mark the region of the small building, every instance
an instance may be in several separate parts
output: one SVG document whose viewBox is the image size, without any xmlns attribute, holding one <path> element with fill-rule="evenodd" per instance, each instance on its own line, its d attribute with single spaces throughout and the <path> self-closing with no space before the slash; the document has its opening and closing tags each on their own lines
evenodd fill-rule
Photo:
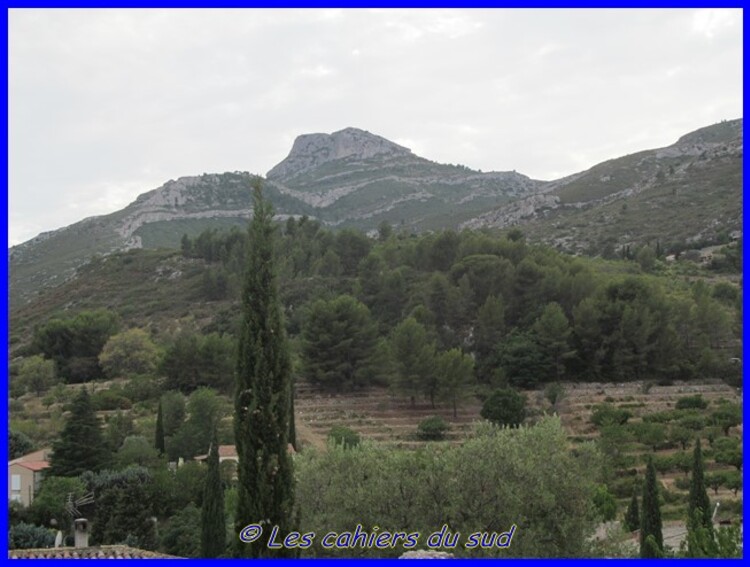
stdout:
<svg viewBox="0 0 750 567">
<path fill-rule="evenodd" d="M 28 506 L 32 503 L 35 496 L 38 491 L 45 471 L 50 465 L 48 460 L 48 456 L 51 450 L 47 448 L 23 456 L 13 460 L 9 461 L 8 482 L 8 486 L 9 502 L 17 502 L 24 506 Z"/>
<path fill-rule="evenodd" d="M 23 549 L 13 549 L 8 551 L 8 559 L 153 559 L 167 558 L 182 559 L 179 557 L 130 547 L 126 545 L 117 545 L 89 546 L 89 536 L 91 529 L 89 521 L 84 518 L 77 518 L 74 522 L 74 547 L 59 547 L 60 539 L 58 531 L 58 540 L 55 547 L 49 548 Z"/>
<path fill-rule="evenodd" d="M 230 461 L 237 463 L 239 460 L 238 454 L 235 445 L 219 445 L 219 462 Z M 202 461 L 206 461 L 209 455 L 205 454 L 203 455 L 195 456 L 195 460 Z M 287 446 L 287 452 L 290 454 L 294 454 L 295 450 L 291 443 Z"/>
</svg>

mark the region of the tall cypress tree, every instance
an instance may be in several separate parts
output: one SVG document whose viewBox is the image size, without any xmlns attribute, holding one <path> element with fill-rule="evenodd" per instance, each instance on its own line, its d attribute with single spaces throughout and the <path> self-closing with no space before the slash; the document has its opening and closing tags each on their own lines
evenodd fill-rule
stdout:
<svg viewBox="0 0 750 567">
<path fill-rule="evenodd" d="M 160 456 L 166 454 L 165 447 L 165 439 L 163 423 L 163 413 L 161 399 L 159 402 L 157 414 L 155 436 L 155 447 L 158 452 Z"/>
<path fill-rule="evenodd" d="M 663 540 L 661 516 L 658 497 L 658 489 L 654 464 L 651 456 L 649 456 L 646 471 L 645 481 L 643 487 L 640 538 L 640 558 L 646 558 L 661 557 L 663 552 Z M 652 535 L 653 541 L 646 541 Z"/>
<path fill-rule="evenodd" d="M 72 403 L 71 413 L 57 442 L 53 443 L 53 452 L 50 459 L 50 467 L 49 474 L 53 476 L 77 476 L 88 470 L 96 472 L 105 466 L 110 458 L 103 439 L 99 423 L 92 406 L 88 392 L 84 387 Z"/>
<path fill-rule="evenodd" d="M 706 489 L 704 477 L 704 467 L 700 439 L 697 437 L 694 449 L 692 472 L 689 496 L 688 517 L 690 519 L 694 518 L 696 509 L 700 509 L 701 524 L 706 528 L 712 530 L 712 523 L 711 519 L 712 513 L 709 498 Z"/>
<path fill-rule="evenodd" d="M 290 429 L 291 379 L 289 356 L 281 315 L 274 264 L 274 231 L 272 207 L 263 199 L 260 181 L 254 184 L 254 217 L 250 226 L 250 241 L 243 293 L 243 316 L 239 342 L 234 416 L 235 438 L 239 460 L 238 471 L 238 499 L 235 529 L 238 534 L 248 524 L 262 524 L 263 536 L 251 543 L 244 543 L 237 539 L 235 555 L 239 557 L 277 557 L 294 555 L 293 550 L 268 549 L 269 535 L 275 525 L 283 535 L 293 530 L 293 475 L 291 458 L 287 450 Z"/>
<path fill-rule="evenodd" d="M 221 556 L 225 553 L 226 525 L 224 506 L 224 496 L 220 473 L 219 452 L 219 446 L 217 440 L 216 429 L 214 429 L 208 456 L 208 469 L 204 488 L 201 512 L 201 556 L 207 558 L 216 558 Z"/>
<path fill-rule="evenodd" d="M 624 524 L 628 531 L 634 531 L 640 528 L 640 514 L 636 490 L 634 490 L 630 503 L 626 511 L 624 519 Z"/>
<path fill-rule="evenodd" d="M 712 513 L 710 507 L 710 501 L 706 489 L 704 477 L 704 467 L 700 440 L 698 436 L 695 445 L 689 496 L 687 526 L 688 530 L 687 545 L 687 557 L 715 557 L 718 551 L 712 524 Z"/>
</svg>

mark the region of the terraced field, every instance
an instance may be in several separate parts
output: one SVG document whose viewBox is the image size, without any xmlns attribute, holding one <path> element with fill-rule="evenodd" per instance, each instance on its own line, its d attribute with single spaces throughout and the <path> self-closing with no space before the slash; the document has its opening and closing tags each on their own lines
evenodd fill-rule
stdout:
<svg viewBox="0 0 750 567">
<path fill-rule="evenodd" d="M 473 422 L 480 419 L 481 404 L 478 399 L 467 400 L 454 418 L 451 408 L 440 404 L 434 410 L 427 401 L 411 407 L 409 400 L 392 395 L 387 388 L 375 388 L 355 393 L 335 393 L 322 391 L 307 383 L 297 384 L 297 397 L 295 402 L 297 435 L 302 449 L 312 446 L 319 450 L 325 450 L 327 436 L 333 426 L 347 426 L 362 437 L 391 447 L 417 448 L 425 444 L 416 435 L 418 424 L 427 417 L 440 414 L 451 426 L 445 442 L 458 443 L 468 435 Z M 700 394 L 709 406 L 704 412 L 707 417 L 724 402 L 742 403 L 741 392 L 721 382 L 701 383 L 675 383 L 669 386 L 654 385 L 647 389 L 639 382 L 618 384 L 612 383 L 563 383 L 565 395 L 555 408 L 547 400 L 543 390 L 526 391 L 528 423 L 532 423 L 545 413 L 557 412 L 570 435 L 571 446 L 598 438 L 600 430 L 591 422 L 592 410 L 599 404 L 607 403 L 630 412 L 629 424 L 638 424 L 645 415 L 674 409 L 679 398 Z M 656 451 L 634 440 L 630 440 L 622 446 L 631 463 L 625 469 L 614 471 L 618 479 L 642 477 L 647 455 L 664 458 L 682 450 L 666 446 Z M 668 470 L 657 474 L 670 500 L 663 506 L 664 522 L 677 522 L 683 515 L 687 491 L 675 485 L 675 480 L 688 474 L 684 471 Z M 735 492 L 723 486 L 716 491 L 710 490 L 710 501 L 722 503 L 717 519 L 736 521 L 741 514 L 742 491 Z M 736 470 L 730 466 L 718 464 L 711 458 L 705 458 L 706 474 Z M 626 509 L 632 490 L 618 496 L 618 517 Z M 701 436 L 705 455 L 710 455 L 707 429 L 694 432 Z M 730 436 L 742 438 L 742 425 L 730 429 Z M 686 451 L 692 453 L 692 442 Z"/>
<path fill-rule="evenodd" d="M 450 442 L 458 442 L 465 437 L 473 422 L 478 419 L 481 406 L 479 400 L 471 400 L 460 407 L 455 418 L 450 407 L 438 405 L 434 410 L 429 403 L 417 402 L 413 408 L 408 400 L 391 395 L 387 388 L 375 388 L 355 393 L 333 393 L 322 391 L 307 383 L 297 384 L 297 397 L 295 401 L 295 414 L 298 437 L 302 445 L 322 446 L 332 427 L 342 425 L 354 430 L 364 439 L 368 439 L 391 446 L 408 448 L 421 446 L 425 443 L 416 439 L 417 426 L 425 418 L 436 415 L 442 416 L 451 426 L 446 438 Z"/>
<path fill-rule="evenodd" d="M 374 388 L 353 393 L 337 393 L 324 391 L 304 382 L 297 385 L 297 397 L 295 403 L 297 426 L 313 437 L 300 436 L 303 443 L 315 444 L 326 437 L 333 426 L 342 425 L 357 431 L 363 438 L 401 447 L 415 447 L 424 444 L 416 438 L 417 425 L 424 419 L 434 415 L 441 415 L 451 426 L 447 439 L 454 442 L 460 441 L 470 428 L 472 422 L 480 419 L 481 403 L 476 399 L 469 400 L 459 407 L 458 414 L 454 419 L 451 407 L 438 404 L 434 410 L 427 401 L 418 402 L 413 408 L 408 400 L 392 395 L 387 388 Z M 556 411 L 573 438 L 582 440 L 596 438 L 599 432 L 590 421 L 593 406 L 607 402 L 627 409 L 634 415 L 630 422 L 637 422 L 644 415 L 673 408 L 678 399 L 685 396 L 700 394 L 710 403 L 723 399 L 741 403 L 741 396 L 736 390 L 721 382 L 701 384 L 689 383 L 676 383 L 670 386 L 654 386 L 645 394 L 641 382 L 619 384 L 589 383 L 564 383 L 565 395 L 555 410 L 545 398 L 543 390 L 525 392 L 532 420 L 541 413 Z"/>
</svg>

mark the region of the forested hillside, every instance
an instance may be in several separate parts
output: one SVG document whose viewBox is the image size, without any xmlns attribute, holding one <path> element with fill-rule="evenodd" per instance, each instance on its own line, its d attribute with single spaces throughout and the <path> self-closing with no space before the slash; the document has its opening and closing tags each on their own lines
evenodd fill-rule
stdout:
<svg viewBox="0 0 750 567">
<path fill-rule="evenodd" d="M 691 430 L 716 442 L 711 455 L 718 467 L 734 466 L 740 446 L 730 430 L 739 423 L 738 405 L 723 398 L 663 413 L 671 435 L 655 437 L 646 411 L 637 423 L 625 425 L 631 413 L 607 400 L 594 406 L 589 418 L 602 432 L 596 446 L 579 437 L 570 454 L 561 422 L 541 416 L 556 411 L 565 394 L 564 383 L 636 382 L 646 393 L 653 384 L 724 382 L 740 386 L 740 304 L 738 246 L 727 246 L 705 267 L 685 259 L 667 263 L 661 250 L 643 247 L 620 261 L 574 257 L 526 241 L 523 232 L 446 231 L 420 235 L 397 233 L 384 223 L 374 239 L 350 228 L 335 233 L 304 217 L 276 226 L 276 266 L 296 388 L 305 403 L 298 415 L 297 499 L 302 527 L 311 530 L 345 529 L 361 513 L 363 525 L 422 531 L 449 521 L 467 531 L 480 530 L 487 511 L 479 504 L 486 497 L 510 510 L 502 519 L 524 527 L 510 556 L 570 556 L 613 553 L 586 541 L 596 522 L 609 517 L 638 484 L 643 450 L 690 445 Z M 87 444 L 102 448 L 85 463 L 58 463 L 31 509 L 11 511 L 14 526 L 45 525 L 62 508 L 67 493 L 95 492 L 98 504 L 87 512 L 94 521 L 96 542 L 117 543 L 128 538 L 142 547 L 195 557 L 201 551 L 188 541 L 199 527 L 205 467 L 189 460 L 206 454 L 212 441 L 207 424 L 217 423 L 219 444 L 234 443 L 231 412 L 240 311 L 239 291 L 251 237 L 235 229 L 182 238 L 181 250 L 131 251 L 100 258 L 80 269 L 77 277 L 13 311 L 11 323 L 11 445 L 16 455 L 51 444 L 61 453 L 77 415 L 99 415 Z M 329 433 L 335 448 L 319 444 L 301 415 L 315 415 L 316 397 L 383 395 L 386 388 L 402 416 L 430 414 L 408 438 L 414 453 L 361 439 L 356 431 L 364 422 L 362 414 L 345 410 Z M 468 415 L 503 425 L 531 425 L 522 438 L 481 425 L 447 431 L 447 418 Z M 537 478 L 524 499 L 540 499 L 538 508 L 508 508 L 508 495 L 522 489 L 502 478 L 531 478 Z M 237 493 L 231 468 L 223 467 L 229 542 Z M 483 467 L 479 454 L 514 456 L 495 472 Z M 158 533 L 125 519 L 154 515 L 163 524 Z M 396 506 L 382 504 L 391 489 L 413 495 Z M 371 499 L 354 488 L 352 471 L 362 471 Z M 559 528 L 561 537 L 541 543 L 537 535 Z M 497 476 L 496 491 L 482 494 L 481 483 Z M 528 442 L 544 453 L 543 463 L 523 449 Z M 717 488 L 736 486 L 735 478 L 716 476 Z M 183 458 L 189 462 L 172 474 L 165 463 Z M 683 514 L 685 504 L 673 499 L 671 514 Z M 329 556 L 332 552 L 313 545 L 306 553 Z M 662 471 L 671 471 L 677 460 L 656 462 Z M 350 550 L 349 555 L 378 555 L 371 550 Z M 459 482 L 465 488 L 446 490 L 444 483 Z M 540 395 L 552 405 L 530 404 Z M 563 515 L 549 525 L 552 508 Z M 431 493 L 417 481 L 434 482 Z"/>
</svg>

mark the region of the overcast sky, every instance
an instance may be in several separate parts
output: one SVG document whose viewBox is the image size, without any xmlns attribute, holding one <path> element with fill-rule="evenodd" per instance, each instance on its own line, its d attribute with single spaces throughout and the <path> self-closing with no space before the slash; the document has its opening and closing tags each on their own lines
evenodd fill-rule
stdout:
<svg viewBox="0 0 750 567">
<path fill-rule="evenodd" d="M 536 179 L 549 180 L 580 171 L 609 158 L 673 143 L 683 133 L 742 114 L 742 10 L 584 10 L 580 9 L 478 10 L 40 10 L 9 10 L 9 239 L 11 245 L 90 216 L 117 211 L 145 192 L 179 176 L 238 170 L 264 174 L 287 155 L 296 135 L 359 127 L 406 146 L 424 158 L 489 171 L 515 170 Z"/>
</svg>

